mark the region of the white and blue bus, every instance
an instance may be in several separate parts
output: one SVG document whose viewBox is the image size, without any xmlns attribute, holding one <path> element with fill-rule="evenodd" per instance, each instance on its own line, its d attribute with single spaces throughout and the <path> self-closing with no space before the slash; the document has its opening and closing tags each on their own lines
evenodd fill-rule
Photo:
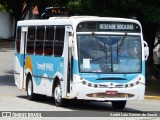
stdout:
<svg viewBox="0 0 160 120">
<path fill-rule="evenodd" d="M 149 49 L 147 44 L 143 38 L 141 25 L 137 20 L 120 18 L 114 18 L 90 16 L 74 16 L 70 17 L 53 17 L 47 20 L 31 20 L 19 21 L 17 24 L 17 31 L 15 47 L 15 71 L 14 69 L 15 83 L 19 89 L 27 91 L 28 100 L 34 100 L 38 98 L 43 98 L 46 96 L 54 96 L 56 106 L 60 106 L 64 105 L 66 99 L 92 100 L 97 101 L 107 101 L 112 103 L 113 108 L 120 109 L 124 108 L 127 100 L 143 100 L 145 91 L 145 62 L 149 54 L 148 49 Z"/>
</svg>

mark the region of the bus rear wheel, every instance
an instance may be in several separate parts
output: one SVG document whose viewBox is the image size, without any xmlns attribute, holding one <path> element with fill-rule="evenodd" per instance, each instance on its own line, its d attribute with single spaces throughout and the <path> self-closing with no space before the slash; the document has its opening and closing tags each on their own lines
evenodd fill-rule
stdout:
<svg viewBox="0 0 160 120">
<path fill-rule="evenodd" d="M 54 91 L 55 105 L 58 107 L 60 107 L 64 105 L 64 101 L 62 97 L 62 89 L 60 83 L 58 82 L 56 86 Z"/>
<path fill-rule="evenodd" d="M 126 104 L 126 101 L 112 101 L 112 107 L 115 109 L 124 109 Z"/>
<path fill-rule="evenodd" d="M 35 92 L 34 94 L 33 91 L 33 84 L 32 79 L 29 75 L 27 82 L 28 80 L 27 85 L 27 98 L 30 100 L 35 100 L 36 96 Z"/>
</svg>

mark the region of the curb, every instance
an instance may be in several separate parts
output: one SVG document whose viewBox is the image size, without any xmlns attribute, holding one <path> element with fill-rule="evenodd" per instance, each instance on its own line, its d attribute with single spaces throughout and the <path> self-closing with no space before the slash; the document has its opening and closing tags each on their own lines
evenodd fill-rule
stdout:
<svg viewBox="0 0 160 120">
<path fill-rule="evenodd" d="M 160 100 L 160 96 L 146 96 L 143 98 L 148 99 Z"/>
</svg>

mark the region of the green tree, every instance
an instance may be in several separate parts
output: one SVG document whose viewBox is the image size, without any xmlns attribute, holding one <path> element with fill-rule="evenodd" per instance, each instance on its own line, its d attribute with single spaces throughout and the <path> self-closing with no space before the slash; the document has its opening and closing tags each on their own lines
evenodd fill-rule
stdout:
<svg viewBox="0 0 160 120">
<path fill-rule="evenodd" d="M 140 21 L 142 25 L 144 36 L 144 38 L 147 42 L 150 48 L 150 54 L 148 62 L 152 64 L 150 64 L 150 69 L 152 69 L 153 63 L 153 53 L 155 37 L 157 32 L 160 31 L 160 0 L 97 0 L 69 0 L 69 2 L 67 6 L 69 10 L 72 15 L 76 14 L 81 15 L 95 15 L 99 16 L 116 17 L 133 18 L 133 17 Z M 151 72 L 154 73 L 154 71 Z"/>
<path fill-rule="evenodd" d="M 15 20 L 15 28 L 16 30 L 17 21 L 22 20 L 24 19 L 29 9 L 33 2 L 34 1 L 28 0 L 13 0 L 15 1 L 11 0 L 0 0 L 0 4 L 5 5 L 7 10 L 14 16 Z M 14 35 L 15 37 L 15 34 Z"/>
<path fill-rule="evenodd" d="M 69 0 L 68 4 L 67 5 L 68 10 L 70 15 L 91 15 L 92 14 L 91 10 L 91 6 L 92 7 L 94 6 L 90 4 L 92 4 L 91 0 Z"/>
<path fill-rule="evenodd" d="M 67 0 L 69 1 L 67 5 L 69 11 L 72 15 L 76 14 L 81 15 L 96 15 L 100 16 L 117 17 L 121 17 L 130 18 L 134 17 L 138 19 L 142 24 L 144 33 L 144 37 L 145 39 L 148 43 L 150 47 L 151 59 L 152 57 L 152 53 L 155 35 L 156 33 L 160 28 L 160 9 L 159 4 L 160 6 L 160 0 L 140 0 L 142 1 L 136 0 L 93 0 Z"/>
<path fill-rule="evenodd" d="M 1 0 L 0 3 L 4 5 L 6 5 L 7 8 L 11 13 L 14 17 L 16 22 L 19 20 L 23 20 L 25 17 L 28 11 L 30 6 L 32 3 L 32 1 L 30 0 L 13 0 L 15 1 L 9 0 Z"/>
<path fill-rule="evenodd" d="M 7 9 L 6 5 L 1 5 L 0 3 L 0 12 L 6 12 L 7 10 Z"/>
</svg>

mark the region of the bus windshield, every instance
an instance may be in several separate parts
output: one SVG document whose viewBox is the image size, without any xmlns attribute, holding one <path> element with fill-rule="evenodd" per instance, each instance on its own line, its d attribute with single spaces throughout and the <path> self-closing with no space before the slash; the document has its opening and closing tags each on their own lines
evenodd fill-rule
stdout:
<svg viewBox="0 0 160 120">
<path fill-rule="evenodd" d="M 87 72 L 112 73 L 139 73 L 141 72 L 142 60 L 141 55 L 142 57 L 141 48 L 141 37 L 137 35 L 126 35 L 128 34 L 122 35 L 109 35 L 91 34 L 78 34 L 77 37 L 78 46 L 78 50 L 79 66 L 80 72 Z"/>
</svg>

